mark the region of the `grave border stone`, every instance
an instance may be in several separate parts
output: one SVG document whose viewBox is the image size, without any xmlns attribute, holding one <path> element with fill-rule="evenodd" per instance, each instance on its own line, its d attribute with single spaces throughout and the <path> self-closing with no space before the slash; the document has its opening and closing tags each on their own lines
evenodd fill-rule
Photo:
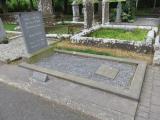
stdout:
<svg viewBox="0 0 160 120">
<path fill-rule="evenodd" d="M 139 61 L 131 59 L 118 58 L 106 56 L 98 55 L 86 54 L 88 53 L 73 52 L 62 50 L 55 50 L 55 52 L 63 53 L 68 54 L 81 56 L 88 57 L 96 58 L 101 59 L 115 61 L 121 62 L 123 63 L 137 65 L 137 69 L 136 70 L 130 86 L 128 89 L 124 89 L 122 86 L 122 88 L 109 85 L 105 84 L 105 85 L 101 83 L 88 79 L 79 77 L 80 76 L 76 76 L 68 74 L 54 70 L 49 69 L 32 64 L 26 63 L 21 63 L 19 66 L 26 69 L 32 70 L 43 73 L 60 78 L 63 80 L 69 81 L 75 83 L 83 85 L 96 89 L 107 92 L 123 97 L 136 101 L 138 101 L 140 97 L 141 89 L 143 82 L 146 69 L 147 65 L 147 63 L 142 61 Z"/>
</svg>

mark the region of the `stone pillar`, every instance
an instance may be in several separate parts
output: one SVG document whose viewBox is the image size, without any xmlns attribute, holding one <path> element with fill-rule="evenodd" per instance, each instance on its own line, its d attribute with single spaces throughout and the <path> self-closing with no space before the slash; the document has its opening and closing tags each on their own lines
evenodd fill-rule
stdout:
<svg viewBox="0 0 160 120">
<path fill-rule="evenodd" d="M 120 21 L 121 23 L 121 18 L 122 10 L 122 6 L 121 2 L 118 2 L 117 7 L 116 20 L 115 22 L 119 23 Z"/>
<path fill-rule="evenodd" d="M 49 15 L 53 15 L 53 11 L 52 0 L 39 0 L 38 3 L 38 11 L 41 11 L 43 15 L 46 15 L 44 16 Z"/>
<path fill-rule="evenodd" d="M 84 28 L 87 29 L 91 28 L 93 24 L 94 20 L 94 8 L 93 1 L 91 0 L 83 0 L 83 2 L 84 8 L 83 6 L 84 12 Z"/>
<path fill-rule="evenodd" d="M 106 0 L 103 0 L 102 3 L 102 23 L 103 25 L 107 23 L 109 23 L 109 2 L 106 2 Z"/>
<path fill-rule="evenodd" d="M 73 20 L 74 22 L 78 22 L 80 18 L 79 5 L 74 1 L 72 4 L 72 8 L 73 16 Z"/>
</svg>

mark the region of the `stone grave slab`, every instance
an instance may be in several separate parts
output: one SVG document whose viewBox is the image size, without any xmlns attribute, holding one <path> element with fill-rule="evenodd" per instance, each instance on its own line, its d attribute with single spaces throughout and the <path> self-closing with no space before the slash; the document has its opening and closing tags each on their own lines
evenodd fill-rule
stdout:
<svg viewBox="0 0 160 120">
<path fill-rule="evenodd" d="M 1 18 L 0 19 L 0 41 L 1 43 L 4 39 L 6 35 L 3 24 Z"/>
<path fill-rule="evenodd" d="M 25 43 L 27 51 L 27 52 L 31 54 L 40 50 L 41 49 L 46 48 L 48 46 L 47 43 L 44 27 L 42 17 L 42 13 L 40 12 L 23 12 L 25 13 L 20 13 L 19 16 L 19 20 L 23 34 L 23 35 L 25 39 Z"/>
<path fill-rule="evenodd" d="M 108 65 L 101 65 L 96 72 L 96 74 L 107 77 L 113 80 L 114 80 L 117 75 L 119 72 L 119 70 L 115 68 L 107 66 Z"/>
<path fill-rule="evenodd" d="M 49 79 L 48 78 L 47 74 L 46 74 L 39 72 L 34 71 L 31 77 L 30 76 L 30 80 L 36 81 L 45 82 Z"/>
<path fill-rule="evenodd" d="M 106 92 L 113 93 L 116 95 L 127 98 L 137 101 L 138 101 L 140 96 L 142 84 L 144 79 L 145 72 L 147 65 L 145 62 L 129 59 L 117 58 L 105 56 L 88 54 L 84 53 L 75 52 L 60 50 L 55 50 L 56 52 L 52 55 L 44 59 L 42 59 L 37 62 L 32 64 L 24 63 L 23 63 L 18 66 L 29 69 L 33 71 L 37 71 L 54 77 L 64 79 L 62 80 L 67 81 L 79 84 Z M 98 69 L 100 69 L 100 66 L 103 66 L 101 69 L 103 70 L 104 65 L 105 65 L 109 68 L 110 67 L 114 68 L 116 70 L 104 70 L 111 74 L 116 73 L 112 76 L 115 77 L 113 81 L 110 78 L 102 76 L 95 74 Z M 110 71 L 115 71 L 113 72 Z"/>
</svg>

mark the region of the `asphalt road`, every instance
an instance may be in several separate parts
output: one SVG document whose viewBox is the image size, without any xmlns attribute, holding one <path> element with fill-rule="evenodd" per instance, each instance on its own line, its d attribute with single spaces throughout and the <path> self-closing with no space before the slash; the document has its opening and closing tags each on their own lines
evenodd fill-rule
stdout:
<svg viewBox="0 0 160 120">
<path fill-rule="evenodd" d="M 38 96 L 36 96 L 32 94 L 18 89 L 11 86 L 5 85 L 7 84 L 0 83 L 0 120 L 93 120 L 93 118 L 81 114 L 77 112 L 74 112 L 69 109 L 65 107 L 60 105 L 54 104 Z"/>
</svg>

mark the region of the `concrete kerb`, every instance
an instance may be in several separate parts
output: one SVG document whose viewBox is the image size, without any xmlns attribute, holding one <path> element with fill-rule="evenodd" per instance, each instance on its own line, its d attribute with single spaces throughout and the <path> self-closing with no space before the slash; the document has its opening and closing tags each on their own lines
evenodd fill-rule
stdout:
<svg viewBox="0 0 160 120">
<path fill-rule="evenodd" d="M 61 52 L 67 54 L 77 55 L 81 56 L 90 57 L 101 59 L 103 59 L 115 61 L 131 64 L 137 65 L 137 68 L 133 79 L 131 83 L 131 85 L 128 89 L 113 87 L 115 86 L 105 85 L 103 84 L 98 82 L 83 78 L 78 77 L 73 75 L 71 75 L 57 71 L 48 69 L 46 68 L 41 67 L 31 64 L 25 63 L 21 63 L 19 66 L 24 68 L 39 72 L 43 73 L 60 78 L 64 80 L 65 80 L 76 83 L 80 84 L 96 89 L 101 90 L 107 92 L 109 92 L 113 94 L 133 100 L 138 101 L 140 96 L 142 84 L 144 79 L 145 72 L 147 64 L 144 62 L 135 60 L 125 59 L 109 57 L 98 55 L 94 55 L 83 53 L 75 52 L 71 52 L 59 50 L 56 50 L 56 52 Z"/>
</svg>

